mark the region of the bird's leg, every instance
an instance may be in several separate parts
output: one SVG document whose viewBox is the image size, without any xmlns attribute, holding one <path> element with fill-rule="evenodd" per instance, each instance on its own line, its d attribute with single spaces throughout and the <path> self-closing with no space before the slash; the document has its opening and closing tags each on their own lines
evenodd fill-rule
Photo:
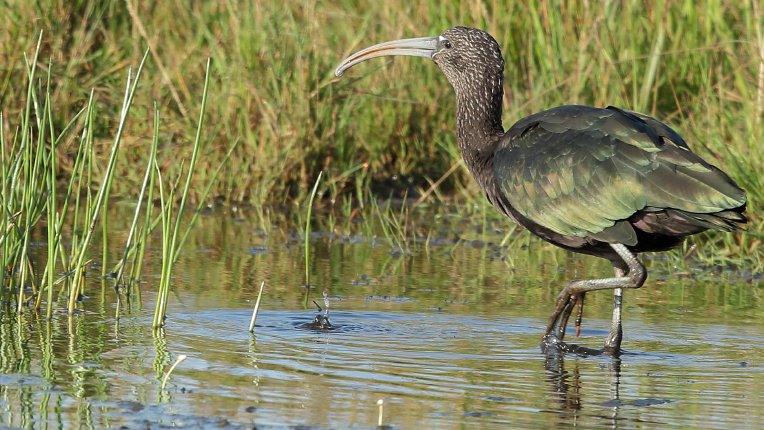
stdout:
<svg viewBox="0 0 764 430">
<path fill-rule="evenodd" d="M 558 296 L 555 310 L 549 320 L 544 338 L 544 342 L 556 340 L 557 341 L 562 341 L 564 337 L 567 323 L 570 314 L 575 304 L 577 296 L 570 295 L 564 296 L 563 293 L 567 290 L 567 286 Z M 549 339 L 553 337 L 556 339 Z"/>
<path fill-rule="evenodd" d="M 578 299 L 578 305 L 579 305 L 577 317 L 575 321 L 576 335 L 576 337 L 579 337 L 580 335 L 581 326 L 583 313 L 585 293 L 581 293 Z"/>
<path fill-rule="evenodd" d="M 634 254 L 621 244 L 609 244 L 623 261 L 628 269 L 626 276 L 610 278 L 576 281 L 571 283 L 559 294 L 556 307 L 551 317 L 543 341 L 548 342 L 554 335 L 555 327 L 568 320 L 565 314 L 570 312 L 575 299 L 585 292 L 609 289 L 638 288 L 642 286 L 646 277 L 646 272 L 644 267 L 639 261 Z M 621 334 L 613 337 L 618 343 L 617 348 L 604 348 L 606 353 L 615 355 L 619 352 Z M 620 326 L 620 313 L 621 305 L 620 294 L 617 309 L 618 328 Z M 557 329 L 558 334 L 564 330 Z"/>
<path fill-rule="evenodd" d="M 580 337 L 580 328 L 582 320 L 585 293 L 581 293 L 576 295 L 571 296 L 568 302 L 570 306 L 566 305 L 558 324 L 557 331 L 557 336 L 561 341 L 564 337 L 568 321 L 571 314 L 576 305 L 578 305 L 578 313 L 575 321 L 576 337 Z"/>
<path fill-rule="evenodd" d="M 580 299 L 582 299 L 583 296 L 577 295 L 571 297 L 567 302 L 559 320 L 559 324 L 557 326 L 556 334 L 558 339 L 561 340 L 564 338 L 568 320 L 571 313 L 574 308 Z"/>
<path fill-rule="evenodd" d="M 578 313 L 575 322 L 576 334 L 575 332 L 576 337 L 580 337 L 580 330 L 582 319 L 585 293 L 581 293 L 576 295 L 571 296 L 560 318 L 558 319 L 559 323 L 557 326 L 557 337 L 561 341 L 564 337 L 568 321 L 571 314 L 576 305 L 578 305 Z"/>
<path fill-rule="evenodd" d="M 605 341 L 604 347 L 604 351 L 610 355 L 613 355 L 619 351 L 622 339 L 622 325 L 621 321 L 622 307 L 622 300 L 623 288 L 615 288 L 614 290 L 612 319 L 610 331 Z M 624 269 L 620 267 L 615 267 L 615 277 L 619 278 L 624 277 L 626 273 Z"/>
</svg>

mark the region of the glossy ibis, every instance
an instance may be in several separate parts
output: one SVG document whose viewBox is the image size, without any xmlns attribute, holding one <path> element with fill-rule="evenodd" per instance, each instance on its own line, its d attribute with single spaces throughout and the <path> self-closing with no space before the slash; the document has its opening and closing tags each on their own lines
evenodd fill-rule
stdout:
<svg viewBox="0 0 764 430">
<path fill-rule="evenodd" d="M 390 41 L 366 48 L 345 59 L 336 70 L 337 77 L 356 64 L 372 58 L 390 55 L 420 56 L 432 59 L 445 75 L 456 93 L 456 130 L 458 146 L 465 163 L 493 206 L 544 240 L 571 251 L 602 257 L 611 261 L 615 269 L 615 277 L 571 282 L 561 291 L 542 342 L 542 348 L 565 349 L 563 339 L 569 317 L 575 306 L 579 306 L 577 328 L 580 322 L 584 296 L 589 291 L 612 289 L 614 293 L 612 324 L 602 352 L 618 356 L 622 338 L 621 313 L 623 288 L 640 288 L 646 279 L 646 270 L 635 255 L 641 252 L 666 250 L 680 244 L 686 236 L 710 229 L 734 231 L 747 221 L 743 214 L 746 204 L 745 192 L 727 175 L 692 152 L 682 137 L 667 125 L 651 117 L 611 106 L 603 108 L 576 105 L 560 106 L 525 117 L 505 131 L 502 125 L 503 75 L 504 62 L 498 43 L 490 34 L 475 28 L 454 27 L 437 36 Z"/>
</svg>

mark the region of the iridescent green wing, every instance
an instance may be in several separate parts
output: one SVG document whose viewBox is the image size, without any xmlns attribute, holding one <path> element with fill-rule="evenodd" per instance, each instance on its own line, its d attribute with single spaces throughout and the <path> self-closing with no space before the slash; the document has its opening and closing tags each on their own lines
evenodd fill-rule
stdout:
<svg viewBox="0 0 764 430">
<path fill-rule="evenodd" d="M 745 194 L 729 177 L 691 152 L 679 135 L 659 121 L 614 108 L 601 109 L 581 106 L 563 106 L 527 117 L 511 128 L 495 153 L 494 170 L 498 186 L 513 207 L 525 217 L 560 234 L 592 238 L 612 243 L 636 244 L 636 234 L 627 219 L 639 211 L 671 208 L 691 213 L 709 214 L 745 205 Z"/>
</svg>

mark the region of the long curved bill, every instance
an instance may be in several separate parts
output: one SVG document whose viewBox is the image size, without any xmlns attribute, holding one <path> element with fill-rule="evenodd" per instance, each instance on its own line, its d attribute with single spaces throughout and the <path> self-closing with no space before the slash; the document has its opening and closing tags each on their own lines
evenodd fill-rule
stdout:
<svg viewBox="0 0 764 430">
<path fill-rule="evenodd" d="M 357 52 L 346 58 L 336 69 L 335 75 L 339 77 L 348 69 L 357 64 L 370 59 L 383 56 L 417 56 L 431 58 L 436 51 L 438 42 L 438 37 L 424 37 L 420 38 L 415 38 L 395 40 L 374 45 Z"/>
</svg>

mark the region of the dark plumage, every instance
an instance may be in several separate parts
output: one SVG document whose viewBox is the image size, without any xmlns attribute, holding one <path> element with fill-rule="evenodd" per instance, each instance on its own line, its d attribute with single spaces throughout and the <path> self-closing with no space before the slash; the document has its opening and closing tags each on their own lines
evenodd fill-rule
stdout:
<svg viewBox="0 0 764 430">
<path fill-rule="evenodd" d="M 634 252 L 663 250 L 679 243 L 683 237 L 711 228 L 730 231 L 746 220 L 740 212 L 745 208 L 745 194 L 727 175 L 691 152 L 678 134 L 654 119 L 611 107 L 603 109 L 581 106 L 563 106 L 532 115 L 518 122 L 500 140 L 494 152 L 494 174 L 498 204 L 505 201 L 507 212 L 548 241 L 572 250 L 600 255 L 603 243 L 622 243 Z"/>
<path fill-rule="evenodd" d="M 561 292 L 545 336 L 543 346 L 561 345 L 569 316 L 575 305 L 579 305 L 579 324 L 585 292 L 604 289 L 615 289 L 613 323 L 603 351 L 618 355 L 621 341 L 621 288 L 640 288 L 647 274 L 634 253 L 665 250 L 677 245 L 687 236 L 709 229 L 733 231 L 745 223 L 746 195 L 730 177 L 693 153 L 680 135 L 665 124 L 648 116 L 613 107 L 560 106 L 523 118 L 505 132 L 501 122 L 504 63 L 498 43 L 485 31 L 457 26 L 436 37 L 399 40 L 373 46 L 348 57 L 337 70 L 338 77 L 348 68 L 367 59 L 384 55 L 411 55 L 429 57 L 440 67 L 456 92 L 457 141 L 466 165 L 494 206 L 544 240 L 569 250 L 606 258 L 614 264 L 617 277 L 573 282 Z"/>
</svg>

